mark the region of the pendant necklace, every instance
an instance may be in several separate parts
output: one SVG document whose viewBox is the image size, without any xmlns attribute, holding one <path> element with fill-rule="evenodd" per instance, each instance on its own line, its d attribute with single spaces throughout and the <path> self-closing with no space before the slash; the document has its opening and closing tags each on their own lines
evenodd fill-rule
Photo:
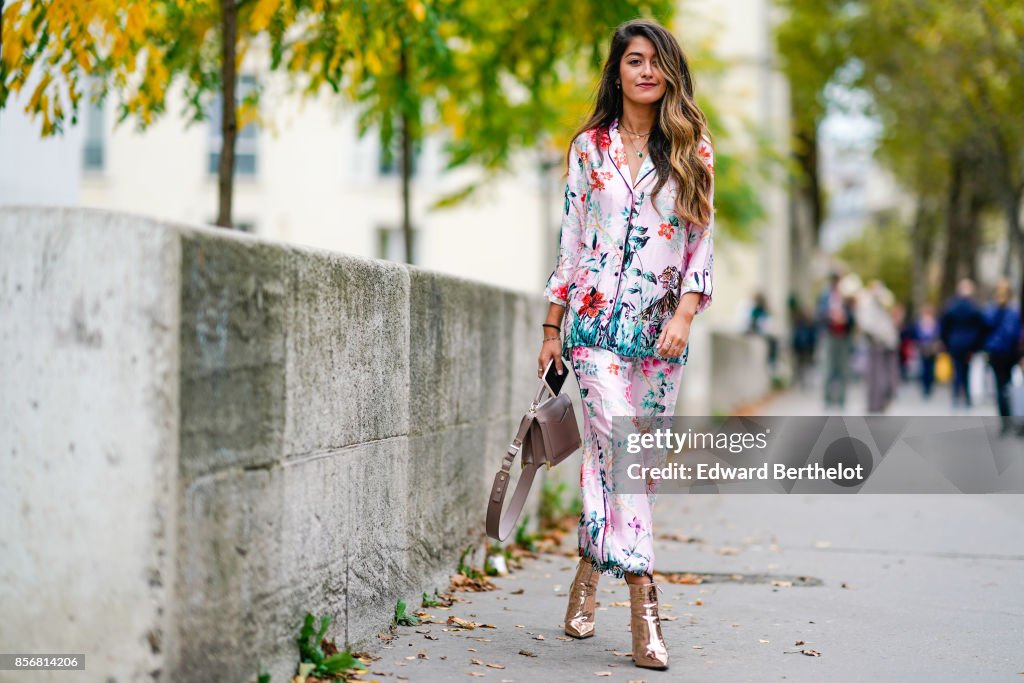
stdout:
<svg viewBox="0 0 1024 683">
<path fill-rule="evenodd" d="M 636 133 L 623 126 L 620 119 L 619 125 L 620 127 L 635 138 L 647 137 L 650 135 L 650 131 L 642 134 Z M 638 158 L 643 158 L 643 154 L 649 142 L 645 141 L 643 150 L 636 149 L 636 144 L 634 139 L 631 143 Z"/>
</svg>

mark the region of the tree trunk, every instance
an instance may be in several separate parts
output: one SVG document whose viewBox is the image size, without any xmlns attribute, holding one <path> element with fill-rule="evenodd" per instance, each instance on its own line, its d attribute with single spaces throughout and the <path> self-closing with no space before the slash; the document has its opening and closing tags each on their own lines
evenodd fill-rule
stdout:
<svg viewBox="0 0 1024 683">
<path fill-rule="evenodd" d="M 405 259 L 408 264 L 413 264 L 413 240 L 411 218 L 411 147 L 410 118 L 403 102 L 401 106 L 401 148 L 402 164 L 401 168 L 402 182 L 402 228 L 405 250 Z M 408 84 L 408 74 L 407 49 L 403 40 L 400 55 L 400 62 L 399 81 L 404 92 Z"/>
<path fill-rule="evenodd" d="M 997 131 L 994 137 L 996 148 L 996 165 L 999 179 L 997 192 L 1006 222 L 1007 251 L 1003 266 L 1003 275 L 1009 279 L 1012 275 L 1012 266 L 1014 254 L 1018 257 L 1019 267 L 1018 275 L 1021 280 L 1021 303 L 1024 308 L 1024 237 L 1020 220 L 1020 206 L 1022 190 L 1013 177 L 1010 158 L 1011 153 L 1002 136 Z"/>
<path fill-rule="evenodd" d="M 794 156 L 804 174 L 801 185 L 801 189 L 805 200 L 810 208 L 811 232 L 815 246 L 819 243 L 821 226 L 823 218 L 823 202 L 820 185 L 818 162 L 818 143 L 816 128 L 809 130 L 796 130 L 795 135 L 798 141 Z"/>
<path fill-rule="evenodd" d="M 911 255 L 911 310 L 915 313 L 919 312 L 927 297 L 927 271 L 928 253 L 930 246 L 926 231 L 926 219 L 925 199 L 918 195 L 914 222 L 912 228 Z"/>
<path fill-rule="evenodd" d="M 959 152 L 953 152 L 951 162 L 951 169 L 947 193 L 947 216 L 946 235 L 940 291 L 940 298 L 943 302 L 952 295 L 959 277 L 958 268 L 960 261 L 959 255 L 961 247 L 959 240 L 961 233 L 960 227 L 961 219 L 961 197 L 963 193 L 963 163 Z"/>
<path fill-rule="evenodd" d="M 961 255 L 960 271 L 977 283 L 979 279 L 977 269 L 977 254 L 980 247 L 981 237 L 980 215 L 983 207 L 983 202 L 974 183 L 967 183 L 968 195 L 966 199 L 964 208 L 965 214 L 962 225 L 963 233 L 962 249 L 959 250 Z"/>
<path fill-rule="evenodd" d="M 236 88 L 237 84 L 236 61 L 237 26 L 237 0 L 221 0 L 222 62 L 221 66 L 222 92 L 222 117 L 221 124 L 222 142 L 219 160 L 218 179 L 219 199 L 217 226 L 232 228 L 232 200 L 237 125 Z"/>
</svg>

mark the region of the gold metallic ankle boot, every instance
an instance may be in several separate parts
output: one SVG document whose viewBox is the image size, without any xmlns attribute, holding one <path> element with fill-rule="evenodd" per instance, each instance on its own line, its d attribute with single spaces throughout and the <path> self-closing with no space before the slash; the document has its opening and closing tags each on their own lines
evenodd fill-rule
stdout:
<svg viewBox="0 0 1024 683">
<path fill-rule="evenodd" d="M 650 583 L 628 584 L 630 596 L 632 647 L 633 660 L 637 666 L 658 669 L 668 668 L 669 656 L 662 634 L 658 607 L 657 586 L 651 581 Z"/>
<path fill-rule="evenodd" d="M 569 596 L 564 628 L 566 634 L 579 639 L 590 637 L 594 635 L 594 623 L 596 594 L 600 573 L 594 569 L 589 558 L 581 558 L 573 581 L 569 591 Z"/>
</svg>

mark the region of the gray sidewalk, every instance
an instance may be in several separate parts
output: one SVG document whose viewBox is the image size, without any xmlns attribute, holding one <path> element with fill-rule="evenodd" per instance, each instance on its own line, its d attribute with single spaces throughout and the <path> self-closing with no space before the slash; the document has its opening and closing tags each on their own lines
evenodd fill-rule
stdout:
<svg viewBox="0 0 1024 683">
<path fill-rule="evenodd" d="M 801 680 L 1017 680 L 1024 669 L 1024 537 L 1021 533 L 1024 499 L 1020 496 L 706 496 L 663 495 L 658 498 L 656 516 L 663 534 L 684 534 L 691 541 L 659 539 L 656 561 L 660 571 L 712 573 L 701 585 L 661 584 L 663 631 L 673 659 L 666 673 L 636 668 L 629 657 L 628 593 L 623 582 L 602 576 L 596 636 L 584 641 L 568 640 L 560 630 L 575 561 L 563 555 L 543 555 L 509 577 L 495 579 L 499 591 L 457 594 L 470 601 L 428 611 L 437 622 L 451 615 L 494 627 L 462 631 L 438 624 L 399 628 L 395 641 L 374 653 L 381 656 L 366 679 L 425 681 L 458 680 L 475 673 L 490 681 L 689 680 L 718 681 Z M 563 548 L 572 552 L 575 538 L 567 535 Z M 801 649 L 821 652 L 818 657 L 801 654 Z"/>
<path fill-rule="evenodd" d="M 564 537 L 561 552 L 542 555 L 507 577 L 494 579 L 499 591 L 456 594 L 468 600 L 447 609 L 429 609 L 434 621 L 445 621 L 449 615 L 495 627 L 456 631 L 442 624 L 398 628 L 397 638 L 373 651 L 379 657 L 364 680 L 444 681 L 477 678 L 486 681 L 718 681 L 1019 680 L 1024 669 L 1024 495 L 677 495 L 662 494 L 656 504 L 656 565 L 661 572 L 694 572 L 705 580 L 696 586 L 660 582 L 664 635 L 671 655 L 670 668 L 664 672 L 636 668 L 630 657 L 628 594 L 624 581 L 601 577 L 596 637 L 582 641 L 570 639 L 561 632 L 567 594 L 575 566 L 575 534 Z M 906 386 L 890 415 L 935 414 L 930 407 L 949 407 L 942 393 L 926 406 L 916 398 L 916 387 Z M 762 407 L 765 414 L 778 415 L 792 409 L 814 414 L 817 397 L 790 394 Z"/>
</svg>

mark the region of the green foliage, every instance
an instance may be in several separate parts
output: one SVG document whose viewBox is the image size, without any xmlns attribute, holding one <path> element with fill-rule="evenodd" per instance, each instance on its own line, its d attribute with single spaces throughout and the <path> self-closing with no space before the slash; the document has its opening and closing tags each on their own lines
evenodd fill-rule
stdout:
<svg viewBox="0 0 1024 683">
<path fill-rule="evenodd" d="M 457 569 L 457 572 L 471 579 L 478 579 L 483 578 L 483 574 L 465 562 L 466 556 L 472 551 L 473 547 L 471 543 L 463 552 L 460 557 Z"/>
<path fill-rule="evenodd" d="M 840 248 L 836 255 L 843 261 L 866 282 L 875 279 L 881 280 L 891 290 L 898 301 L 910 302 L 911 290 L 911 251 L 910 228 L 900 223 L 895 216 L 885 214 L 878 223 L 867 227 L 859 236 L 849 241 Z"/>
<path fill-rule="evenodd" d="M 310 675 L 322 677 L 333 676 L 345 673 L 353 669 L 366 669 L 366 667 L 349 652 L 337 652 L 328 656 L 321 647 L 331 621 L 330 616 L 325 614 L 321 618 L 319 631 L 314 630 L 315 617 L 311 614 L 307 613 L 297 641 L 300 655 L 299 673 L 304 677 Z"/>
<path fill-rule="evenodd" d="M 533 552 L 537 550 L 536 542 L 538 537 L 537 534 L 526 532 L 530 516 L 527 512 L 523 517 L 522 521 L 516 529 L 515 536 L 515 543 L 526 550 Z"/>
<path fill-rule="evenodd" d="M 404 600 L 399 599 L 396 604 L 393 622 L 396 625 L 413 626 L 421 624 L 418 616 L 406 612 L 406 604 Z M 424 599 L 426 599 L 426 595 L 424 592 Z"/>
<path fill-rule="evenodd" d="M 569 486 L 564 482 L 555 483 L 545 478 L 541 492 L 541 498 L 538 512 L 539 522 L 542 529 L 550 528 L 566 517 L 577 515 L 582 506 L 581 494 L 576 488 L 574 494 L 570 494 Z"/>
</svg>

